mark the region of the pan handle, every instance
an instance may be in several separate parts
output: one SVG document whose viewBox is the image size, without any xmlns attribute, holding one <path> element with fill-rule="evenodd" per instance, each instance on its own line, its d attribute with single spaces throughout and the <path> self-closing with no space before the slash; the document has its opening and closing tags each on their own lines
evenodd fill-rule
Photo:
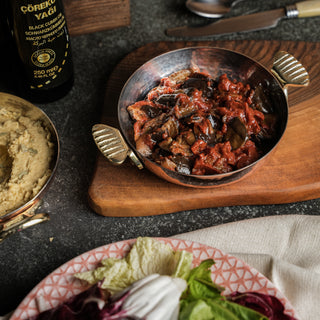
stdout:
<svg viewBox="0 0 320 320">
<path fill-rule="evenodd" d="M 115 165 L 119 165 L 123 163 L 128 156 L 134 164 L 140 169 L 143 169 L 144 166 L 137 156 L 128 146 L 119 130 L 113 127 L 103 124 L 95 124 L 92 128 L 92 135 L 97 146 L 100 151 L 111 163 Z"/>
<path fill-rule="evenodd" d="M 50 220 L 50 216 L 46 213 L 35 213 L 29 210 L 28 212 L 28 210 L 20 216 L 13 219 L 12 219 L 6 223 L 0 224 L 0 243 L 1 243 L 9 236 L 19 231 L 21 231 L 27 228 L 40 223 Z"/>
<path fill-rule="evenodd" d="M 137 155 L 130 149 L 129 148 L 128 155 L 128 156 L 133 163 L 134 164 L 140 169 L 143 169 L 144 167 L 142 163 L 139 159 Z"/>
<path fill-rule="evenodd" d="M 278 51 L 274 57 L 273 67 L 272 67 L 271 71 L 279 81 L 282 86 L 286 96 L 287 96 L 287 88 L 290 86 L 300 87 L 304 86 L 308 86 L 310 81 L 308 73 L 301 63 L 294 57 L 290 54 L 284 51 Z"/>
</svg>

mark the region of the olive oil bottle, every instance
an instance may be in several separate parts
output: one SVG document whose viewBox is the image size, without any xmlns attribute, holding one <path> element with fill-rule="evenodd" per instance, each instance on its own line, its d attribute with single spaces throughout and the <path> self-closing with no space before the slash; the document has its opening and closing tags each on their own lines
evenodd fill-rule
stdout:
<svg viewBox="0 0 320 320">
<path fill-rule="evenodd" d="M 56 100 L 64 96 L 72 88 L 74 77 L 70 41 L 62 0 L 8 0 L 8 10 L 9 22 L 17 52 L 19 68 L 21 72 L 18 81 L 18 86 L 20 87 L 21 95 L 33 102 L 48 102 Z"/>
<path fill-rule="evenodd" d="M 4 1 L 0 1 L 0 71 L 1 69 L 0 76 L 0 80 L 1 88 L 8 88 L 10 80 L 9 78 L 11 73 L 11 63 L 7 63 L 11 61 L 12 49 L 12 41 L 9 29 L 7 23 L 6 6 Z"/>
</svg>

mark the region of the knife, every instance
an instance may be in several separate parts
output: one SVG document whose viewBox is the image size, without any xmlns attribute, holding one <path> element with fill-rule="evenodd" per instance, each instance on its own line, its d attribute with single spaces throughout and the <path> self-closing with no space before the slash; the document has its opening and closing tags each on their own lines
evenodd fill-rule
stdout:
<svg viewBox="0 0 320 320">
<path fill-rule="evenodd" d="M 218 21 L 205 26 L 195 27 L 191 27 L 185 26 L 168 29 L 165 31 L 168 36 L 194 37 L 201 36 L 217 35 L 228 34 L 238 32 L 244 32 L 260 30 L 275 27 L 282 18 L 302 18 L 316 16 L 320 15 L 320 0 L 311 0 L 309 1 L 304 1 L 281 8 L 267 11 L 264 11 L 252 14 L 239 16 L 218 20 Z"/>
</svg>

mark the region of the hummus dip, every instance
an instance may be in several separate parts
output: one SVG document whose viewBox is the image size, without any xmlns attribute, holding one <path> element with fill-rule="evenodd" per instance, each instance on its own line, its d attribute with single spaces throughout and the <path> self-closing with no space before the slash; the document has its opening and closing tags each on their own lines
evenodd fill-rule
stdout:
<svg viewBox="0 0 320 320">
<path fill-rule="evenodd" d="M 44 125 L 41 119 L 42 113 L 35 107 L 19 104 L 3 104 L 0 101 L 0 217 L 22 206 L 37 195 L 52 173 L 50 166 L 54 153 L 54 145 L 51 141 L 50 131 Z"/>
</svg>

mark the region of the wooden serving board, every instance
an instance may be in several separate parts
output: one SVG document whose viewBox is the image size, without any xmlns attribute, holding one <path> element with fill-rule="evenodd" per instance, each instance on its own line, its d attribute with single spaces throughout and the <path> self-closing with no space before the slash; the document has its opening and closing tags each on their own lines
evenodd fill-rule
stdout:
<svg viewBox="0 0 320 320">
<path fill-rule="evenodd" d="M 231 184 L 210 188 L 196 188 L 180 186 L 164 181 L 145 169 L 140 171 L 128 161 L 120 166 L 112 166 L 102 155 L 98 154 L 95 170 L 88 192 L 89 202 L 94 211 L 103 216 L 116 216 L 121 217 L 155 215 L 201 208 L 224 206 L 270 204 L 287 203 L 319 198 L 320 196 L 320 43 L 265 41 L 217 41 L 213 42 L 167 42 L 151 43 L 134 51 L 122 60 L 115 68 L 109 79 L 106 90 L 105 104 L 101 122 L 113 125 L 116 116 L 117 100 L 121 89 L 128 77 L 144 62 L 157 55 L 171 50 L 185 47 L 205 45 L 226 48 L 240 52 L 260 62 L 267 68 L 271 67 L 274 54 L 280 50 L 284 50 L 294 55 L 305 67 L 308 71 L 310 76 L 310 85 L 306 88 L 289 88 L 289 102 L 290 108 L 288 126 L 282 139 L 272 154 L 263 161 L 261 165 L 240 180 Z"/>
<path fill-rule="evenodd" d="M 115 28 L 130 25 L 130 0 L 63 0 L 65 11 L 68 28 L 70 35 L 75 36 Z"/>
</svg>

